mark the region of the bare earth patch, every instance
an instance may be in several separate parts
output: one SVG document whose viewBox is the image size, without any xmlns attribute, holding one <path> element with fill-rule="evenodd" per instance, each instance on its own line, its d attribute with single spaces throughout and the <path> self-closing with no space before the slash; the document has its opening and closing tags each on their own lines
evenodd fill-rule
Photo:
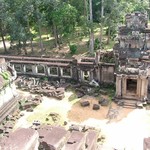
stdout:
<svg viewBox="0 0 150 150">
<path fill-rule="evenodd" d="M 80 102 L 75 103 L 72 107 L 72 108 L 68 113 L 68 118 L 73 121 L 78 122 L 82 122 L 90 118 L 98 119 L 102 120 L 106 119 L 107 114 L 109 109 L 109 106 L 105 107 L 106 106 L 101 106 L 99 110 L 94 110 L 92 109 L 93 105 L 94 104 L 98 104 L 98 99 L 94 98 L 96 97 L 88 96 L 83 97 L 80 101 L 85 100 L 86 100 L 90 102 L 90 106 L 85 107 L 81 107 Z M 119 110 L 119 114 L 117 118 L 116 117 L 115 121 L 119 121 L 120 120 L 128 115 L 128 113 L 132 111 L 132 109 L 124 109 L 122 110 L 123 109 Z M 117 107 L 115 103 L 112 103 L 112 107 L 115 109 L 117 109 Z"/>
</svg>

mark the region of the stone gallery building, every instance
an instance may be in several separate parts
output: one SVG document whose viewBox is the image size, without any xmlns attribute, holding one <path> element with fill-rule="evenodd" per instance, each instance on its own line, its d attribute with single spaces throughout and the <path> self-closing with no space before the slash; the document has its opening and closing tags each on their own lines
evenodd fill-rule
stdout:
<svg viewBox="0 0 150 150">
<path fill-rule="evenodd" d="M 144 13 L 136 12 L 135 13 L 127 14 L 125 18 L 125 25 L 119 27 L 118 39 L 118 43 L 114 45 L 114 52 L 116 63 L 117 65 L 115 74 L 116 76 L 116 98 L 119 100 L 136 100 L 144 102 L 148 101 L 150 98 L 150 28 L 148 28 L 148 15 Z"/>
</svg>

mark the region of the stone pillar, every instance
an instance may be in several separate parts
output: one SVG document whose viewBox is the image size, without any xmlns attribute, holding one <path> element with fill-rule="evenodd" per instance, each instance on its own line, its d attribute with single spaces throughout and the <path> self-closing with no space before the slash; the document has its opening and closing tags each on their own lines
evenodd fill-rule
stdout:
<svg viewBox="0 0 150 150">
<path fill-rule="evenodd" d="M 98 65 L 97 69 L 96 70 L 97 79 L 100 83 L 101 81 L 101 66 Z"/>
<path fill-rule="evenodd" d="M 91 71 L 90 70 L 89 77 L 90 81 L 94 80 L 93 79 L 93 71 L 95 70 Z"/>
<path fill-rule="evenodd" d="M 60 75 L 62 78 L 63 74 L 63 68 L 60 67 Z"/>
<path fill-rule="evenodd" d="M 33 74 L 37 74 L 37 66 L 36 65 L 32 65 L 32 72 Z"/>
<path fill-rule="evenodd" d="M 122 76 L 120 75 L 116 75 L 116 97 L 121 97 L 122 95 Z"/>
<path fill-rule="evenodd" d="M 26 73 L 26 68 L 24 64 L 23 66 L 23 71 L 22 69 L 23 73 Z"/>
<path fill-rule="evenodd" d="M 137 80 L 137 93 L 139 99 L 141 96 L 141 91 L 142 83 L 142 79 L 139 77 Z"/>
<path fill-rule="evenodd" d="M 148 80 L 146 76 L 141 76 L 142 81 L 141 88 L 141 99 L 145 99 L 143 98 L 147 97 L 148 85 Z"/>
<path fill-rule="evenodd" d="M 127 94 L 127 77 L 125 76 L 123 77 L 122 78 L 122 84 L 121 88 L 122 92 L 122 96 L 126 96 Z"/>
</svg>

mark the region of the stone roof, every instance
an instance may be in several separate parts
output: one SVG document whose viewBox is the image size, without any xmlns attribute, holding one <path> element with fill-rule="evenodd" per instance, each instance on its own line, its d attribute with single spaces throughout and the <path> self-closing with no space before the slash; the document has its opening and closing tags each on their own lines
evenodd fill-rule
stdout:
<svg viewBox="0 0 150 150">
<path fill-rule="evenodd" d="M 73 131 L 70 136 L 67 142 L 64 147 L 64 150 L 77 150 L 82 149 L 85 139 L 85 134 L 77 131 Z"/>
<path fill-rule="evenodd" d="M 42 138 L 41 140 L 41 144 L 43 147 L 43 148 L 47 149 L 45 148 L 50 149 L 56 149 L 62 145 L 64 144 L 68 131 L 66 131 L 63 127 L 55 126 L 56 127 L 43 128 L 42 130 L 38 130 L 39 133 L 41 138 Z"/>
<path fill-rule="evenodd" d="M 22 149 L 28 150 L 32 149 L 34 147 L 38 146 L 38 136 L 39 138 L 38 132 L 34 130 L 29 128 L 30 129 L 20 128 L 22 129 L 18 129 L 14 132 L 10 133 L 9 137 L 7 138 L 2 139 L 0 143 L 0 149 L 5 150 L 9 150 L 13 149 L 18 150 L 24 150 Z"/>
</svg>

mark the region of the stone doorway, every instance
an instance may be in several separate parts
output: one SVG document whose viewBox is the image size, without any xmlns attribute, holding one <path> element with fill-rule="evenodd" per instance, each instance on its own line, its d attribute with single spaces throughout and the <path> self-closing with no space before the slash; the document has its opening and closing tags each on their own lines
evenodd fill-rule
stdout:
<svg viewBox="0 0 150 150">
<path fill-rule="evenodd" d="M 137 92 L 137 79 L 127 79 L 126 83 L 127 81 L 126 86 L 127 84 L 126 88 L 127 94 L 136 94 Z"/>
</svg>

